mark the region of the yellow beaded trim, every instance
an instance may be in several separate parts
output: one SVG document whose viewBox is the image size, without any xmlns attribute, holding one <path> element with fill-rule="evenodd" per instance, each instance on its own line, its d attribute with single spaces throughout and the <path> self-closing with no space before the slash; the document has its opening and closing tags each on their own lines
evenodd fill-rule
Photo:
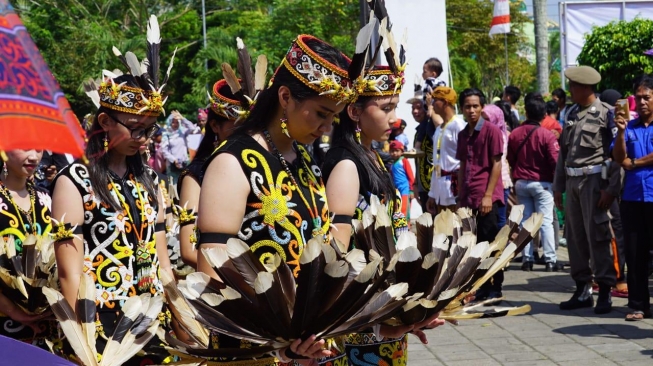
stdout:
<svg viewBox="0 0 653 366">
<path fill-rule="evenodd" d="M 150 90 L 145 90 L 115 83 L 111 78 L 101 82 L 98 91 L 100 98 L 100 105 L 109 109 L 121 112 L 139 115 L 158 116 L 164 111 L 163 106 L 165 102 L 158 91 Z"/>
<path fill-rule="evenodd" d="M 327 61 L 315 53 L 306 45 L 305 40 L 318 39 L 309 35 L 300 35 L 293 43 L 290 49 L 282 61 L 282 65 L 304 84 L 323 95 L 339 102 L 350 103 L 354 102 L 357 97 L 356 93 L 351 87 L 352 84 L 348 77 L 348 72 Z M 298 48 L 309 59 L 302 61 L 295 56 Z M 297 62 L 296 67 L 291 64 L 291 59 Z M 303 73 L 296 68 L 299 64 Z"/>
<path fill-rule="evenodd" d="M 243 108 L 241 102 L 233 99 L 228 98 L 219 93 L 219 90 L 228 83 L 223 79 L 216 82 L 213 87 L 212 93 L 208 95 L 210 103 L 210 108 L 217 114 L 231 120 L 235 120 L 246 119 L 250 111 Z M 253 100 L 251 104 L 253 105 Z"/>
</svg>

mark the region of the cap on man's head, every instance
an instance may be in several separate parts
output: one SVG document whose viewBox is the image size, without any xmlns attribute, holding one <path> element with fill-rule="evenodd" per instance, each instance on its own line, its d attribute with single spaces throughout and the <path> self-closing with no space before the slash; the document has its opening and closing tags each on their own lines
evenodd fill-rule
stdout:
<svg viewBox="0 0 653 366">
<path fill-rule="evenodd" d="M 565 76 L 571 81 L 579 84 L 588 85 L 592 86 L 598 84 L 601 80 L 601 75 L 593 68 L 589 66 L 576 66 L 567 68 L 565 71 Z"/>
<path fill-rule="evenodd" d="M 407 100 L 407 104 L 411 104 L 411 105 L 416 102 L 424 103 L 423 102 L 423 92 L 421 88 L 421 85 L 417 84 L 415 84 L 415 86 L 414 97 Z"/>
<path fill-rule="evenodd" d="M 390 142 L 389 149 L 392 150 L 399 150 L 403 151 L 404 150 L 404 146 L 400 141 L 394 140 Z"/>
<path fill-rule="evenodd" d="M 443 100 L 452 106 L 456 104 L 458 96 L 454 89 L 444 86 L 440 86 L 435 88 L 431 94 L 434 99 L 438 99 Z"/>
<path fill-rule="evenodd" d="M 406 121 L 405 121 L 402 119 L 397 119 L 395 123 L 392 125 L 392 129 L 394 129 L 405 128 L 407 125 Z"/>
</svg>

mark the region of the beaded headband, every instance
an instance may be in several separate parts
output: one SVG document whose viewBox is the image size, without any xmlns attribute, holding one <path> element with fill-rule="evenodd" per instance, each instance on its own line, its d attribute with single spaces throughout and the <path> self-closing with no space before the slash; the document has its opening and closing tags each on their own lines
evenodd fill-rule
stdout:
<svg viewBox="0 0 653 366">
<path fill-rule="evenodd" d="M 390 96 L 401 93 L 402 88 L 405 81 L 403 68 L 402 67 L 398 74 L 387 66 L 376 66 L 373 70 L 369 71 L 365 76 L 357 78 L 354 84 L 356 92 L 359 96 Z"/>
<path fill-rule="evenodd" d="M 133 82 L 137 87 L 126 85 L 126 82 L 118 83 L 113 80 L 124 74 L 118 70 L 113 72 L 104 70 L 99 84 L 91 78 L 84 83 L 84 90 L 98 108 L 101 106 L 111 110 L 137 115 L 158 116 L 165 113 L 163 106 L 167 99 L 162 97 L 162 91 L 168 80 L 176 51 L 173 54 L 163 81 L 159 84 L 159 52 L 161 40 L 159 25 L 156 16 L 152 15 L 149 20 L 147 28 L 147 41 L 148 45 L 146 57 L 140 63 L 134 53 L 126 52 L 124 56 L 117 48 L 113 46 L 113 52 L 121 61 L 127 72 L 124 76 L 133 78 Z"/>
<path fill-rule="evenodd" d="M 211 95 L 209 93 L 210 108 L 217 114 L 230 120 L 235 120 L 236 122 L 246 118 L 249 114 L 249 110 L 243 108 L 240 101 L 226 97 L 219 91 L 223 88 L 229 88 L 227 81 L 225 79 L 221 79 L 214 84 Z M 240 78 L 239 81 L 243 81 Z"/>
<path fill-rule="evenodd" d="M 322 41 L 317 38 L 309 35 L 299 35 L 293 42 L 289 50 L 283 60 L 282 65 L 303 83 L 320 94 L 328 97 L 340 103 L 351 103 L 355 101 L 357 97 L 356 93 L 352 88 L 352 84 L 347 71 L 335 65 L 321 57 L 308 47 L 305 41 L 312 40 Z M 348 61 L 350 59 L 343 55 Z"/>
</svg>

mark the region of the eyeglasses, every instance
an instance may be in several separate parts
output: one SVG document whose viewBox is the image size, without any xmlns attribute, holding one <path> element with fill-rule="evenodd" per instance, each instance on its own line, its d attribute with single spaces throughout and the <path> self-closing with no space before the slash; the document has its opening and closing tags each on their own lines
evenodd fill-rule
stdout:
<svg viewBox="0 0 653 366">
<path fill-rule="evenodd" d="M 130 131 L 131 138 L 136 140 L 140 139 L 144 136 L 147 140 L 151 138 L 161 129 L 156 123 L 149 127 L 145 128 L 132 128 L 128 126 L 119 120 L 109 114 L 107 114 L 113 121 L 123 126 Z"/>
</svg>

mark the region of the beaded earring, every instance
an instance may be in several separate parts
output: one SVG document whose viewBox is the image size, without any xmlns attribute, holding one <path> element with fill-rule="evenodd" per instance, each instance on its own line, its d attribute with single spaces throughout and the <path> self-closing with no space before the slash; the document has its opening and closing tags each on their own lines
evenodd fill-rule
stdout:
<svg viewBox="0 0 653 366">
<path fill-rule="evenodd" d="M 283 117 L 279 120 L 281 121 L 281 125 L 280 126 L 283 133 L 290 139 L 291 137 L 287 128 L 287 122 L 288 120 L 286 116 L 286 112 L 284 109 L 284 112 Z"/>
<path fill-rule="evenodd" d="M 361 144 L 361 130 L 358 122 L 356 124 L 355 135 L 356 141 L 359 143 L 357 144 Z"/>
<path fill-rule="evenodd" d="M 103 144 L 105 153 L 108 152 L 109 148 L 108 139 L 108 134 L 107 136 L 106 132 L 103 140 Z"/>
</svg>

